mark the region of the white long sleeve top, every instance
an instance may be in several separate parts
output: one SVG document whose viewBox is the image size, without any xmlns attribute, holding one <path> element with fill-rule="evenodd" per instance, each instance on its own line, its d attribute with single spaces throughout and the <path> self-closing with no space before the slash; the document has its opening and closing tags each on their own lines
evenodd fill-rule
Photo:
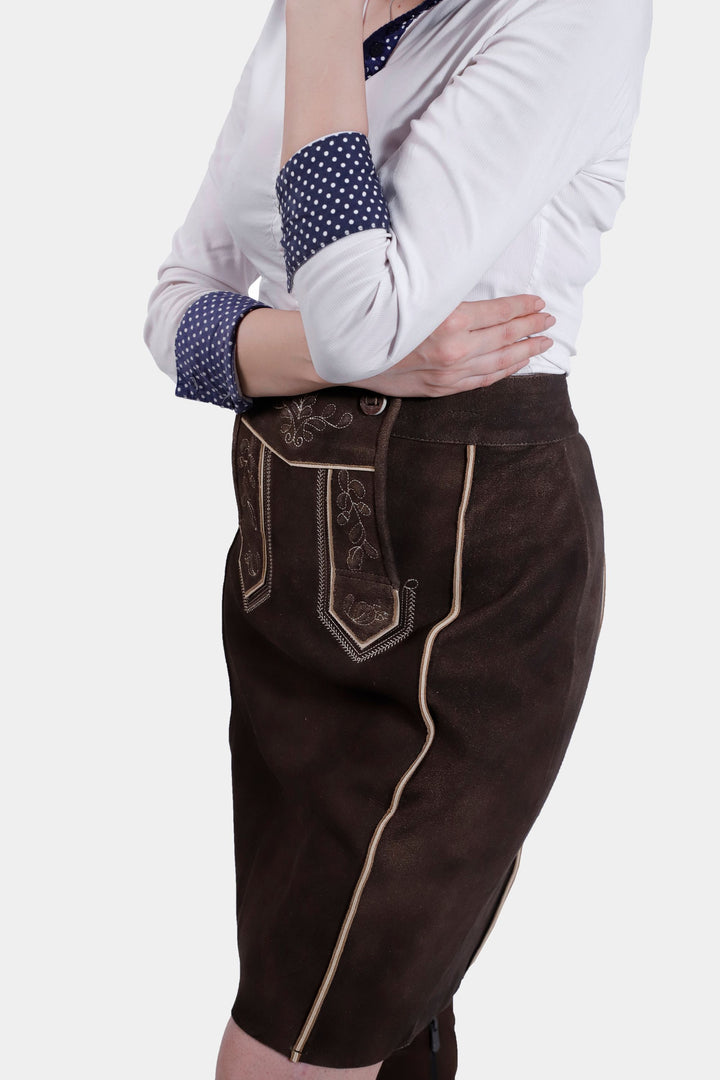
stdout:
<svg viewBox="0 0 720 1080">
<path fill-rule="evenodd" d="M 650 40 L 653 0 L 426 0 L 373 33 L 364 43 L 369 133 L 334 132 L 305 145 L 279 170 L 283 129 L 285 61 L 285 0 L 275 0 L 239 81 L 200 188 L 162 266 L 148 305 L 144 338 L 159 367 L 176 381 L 176 393 L 242 410 L 253 403 L 242 395 L 232 361 L 237 321 L 256 305 L 300 311 L 312 361 L 320 377 L 339 384 L 385 372 L 422 342 L 461 302 L 527 292 L 540 294 L 556 318 L 552 346 L 516 373 L 569 372 L 581 319 L 583 289 L 600 265 L 600 236 L 611 227 L 623 199 L 632 133 L 639 110 L 644 63 Z M 248 296 L 249 287 L 259 278 L 258 302 Z"/>
</svg>

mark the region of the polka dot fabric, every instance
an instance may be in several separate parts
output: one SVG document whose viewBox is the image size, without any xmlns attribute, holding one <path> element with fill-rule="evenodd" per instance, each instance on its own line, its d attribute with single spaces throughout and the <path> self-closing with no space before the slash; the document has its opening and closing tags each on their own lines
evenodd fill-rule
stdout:
<svg viewBox="0 0 720 1080">
<path fill-rule="evenodd" d="M 242 393 L 235 365 L 235 344 L 237 328 L 243 317 L 255 308 L 269 306 L 251 297 L 228 291 L 213 291 L 200 297 L 189 306 L 180 323 L 175 340 L 175 352 L 177 368 L 176 395 L 229 408 L 242 413 L 252 406 L 253 400 Z"/>
<path fill-rule="evenodd" d="M 282 228 L 281 243 L 285 256 L 288 293 L 292 290 L 295 272 L 317 251 L 344 236 L 368 229 L 378 228 L 389 229 L 390 219 L 383 191 L 376 173 L 367 136 L 354 130 L 323 136 L 301 148 L 288 160 L 278 175 L 276 185 Z"/>
<path fill-rule="evenodd" d="M 375 228 L 390 229 L 390 218 L 383 191 L 376 173 L 367 136 L 359 132 L 348 131 L 324 136 L 301 148 L 285 163 L 276 180 L 276 190 L 281 220 L 281 243 L 285 257 L 288 293 L 292 291 L 295 272 L 311 257 L 328 244 L 358 231 Z M 425 0 L 414 8 L 380 27 L 363 42 L 366 80 L 385 66 L 403 33 L 416 18 L 441 0 Z"/>
<path fill-rule="evenodd" d="M 389 217 L 383 193 L 375 171 L 367 138 L 359 132 L 345 132 L 352 142 L 344 144 L 346 153 L 355 153 L 355 162 L 344 156 L 336 169 L 350 186 L 342 193 L 332 187 L 339 182 L 322 167 L 322 193 L 328 192 L 320 204 L 318 190 L 317 206 L 306 184 L 306 171 L 297 167 L 302 148 L 288 161 L 278 177 L 276 188 L 281 214 L 288 292 L 292 290 L 294 274 L 299 266 L 327 243 L 364 228 L 389 228 Z M 175 343 L 177 370 L 176 395 L 215 404 L 242 412 L 253 406 L 253 400 L 245 396 L 239 386 L 234 361 L 235 337 L 240 319 L 255 307 L 270 306 L 233 292 L 210 292 L 190 304 L 179 326 Z M 425 0 L 378 29 L 363 42 L 366 79 L 376 74 L 385 66 L 403 33 L 420 14 L 442 0 Z M 341 228 L 328 229 L 322 225 L 321 212 Z M 349 196 L 342 205 L 334 201 L 340 194 Z M 318 139 L 311 147 L 338 135 Z"/>
<path fill-rule="evenodd" d="M 436 5 L 441 0 L 425 0 L 414 8 L 398 16 L 393 20 L 378 28 L 364 43 L 365 75 L 366 79 L 375 74 L 384 67 L 404 31 L 416 18 L 426 10 Z"/>
</svg>

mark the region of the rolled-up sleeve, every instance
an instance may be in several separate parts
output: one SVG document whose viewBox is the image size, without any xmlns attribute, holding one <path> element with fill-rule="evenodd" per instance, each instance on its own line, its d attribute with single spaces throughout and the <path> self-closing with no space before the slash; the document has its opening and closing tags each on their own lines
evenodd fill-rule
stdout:
<svg viewBox="0 0 720 1080">
<path fill-rule="evenodd" d="M 227 291 L 217 291 L 203 294 L 191 304 L 181 319 L 176 335 L 174 348 L 177 368 L 176 396 L 213 403 L 242 413 L 252 406 L 254 400 L 243 393 L 235 361 L 236 336 L 239 325 L 245 315 L 255 308 L 267 306 L 249 296 Z"/>
<path fill-rule="evenodd" d="M 345 131 L 323 136 L 302 148 L 289 159 L 278 175 L 276 189 L 282 224 L 281 243 L 285 258 L 288 292 L 292 291 L 295 271 L 320 249 L 350 233 L 376 228 L 389 231 L 390 222 L 388 209 L 383 190 L 376 172 L 367 136 L 361 132 Z"/>
<path fill-rule="evenodd" d="M 313 364 L 322 377 L 338 384 L 385 372 L 414 349 L 457 307 L 518 233 L 578 172 L 626 139 L 635 120 L 644 58 L 649 44 L 652 4 L 645 0 L 523 0 L 453 77 L 420 116 L 411 121 L 408 136 L 378 171 L 375 167 L 367 137 L 358 131 L 332 132 L 296 150 L 275 179 L 289 289 L 299 306 Z"/>
<path fill-rule="evenodd" d="M 236 89 L 232 106 L 219 135 L 203 180 L 183 223 L 172 238 L 171 251 L 158 270 L 157 283 L 150 294 L 143 333 L 145 342 L 157 364 L 174 382 L 176 396 L 211 403 L 242 413 L 254 403 L 242 391 L 235 362 L 236 335 L 241 320 L 253 309 L 270 306 L 251 297 L 247 291 L 260 274 L 229 229 L 222 212 L 216 181 L 228 168 L 240 139 L 244 124 L 250 76 L 255 55 L 253 51 Z"/>
</svg>

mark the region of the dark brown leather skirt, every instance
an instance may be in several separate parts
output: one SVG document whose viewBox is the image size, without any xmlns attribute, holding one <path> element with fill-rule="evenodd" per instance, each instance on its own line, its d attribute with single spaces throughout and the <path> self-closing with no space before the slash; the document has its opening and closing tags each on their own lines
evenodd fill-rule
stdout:
<svg viewBox="0 0 720 1080">
<path fill-rule="evenodd" d="M 570 405 L 566 375 L 540 374 L 508 377 L 488 387 L 443 398 L 387 398 L 351 387 L 334 387 L 299 397 L 261 399 L 235 422 L 231 460 L 240 524 L 227 554 L 222 606 L 223 636 L 232 700 L 230 726 L 240 980 L 231 1015 L 247 1033 L 291 1059 L 336 1068 L 360 1067 L 388 1059 L 426 1033 L 433 1018 L 450 1009 L 453 995 L 490 932 L 517 871 L 521 848 L 556 779 L 586 692 L 602 618 L 605 576 L 602 508 L 591 457 Z"/>
</svg>

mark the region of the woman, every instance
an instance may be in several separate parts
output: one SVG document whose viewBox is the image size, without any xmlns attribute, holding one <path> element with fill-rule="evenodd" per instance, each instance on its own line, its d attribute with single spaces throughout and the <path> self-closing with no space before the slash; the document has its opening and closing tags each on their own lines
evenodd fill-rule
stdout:
<svg viewBox="0 0 720 1080">
<path fill-rule="evenodd" d="M 201 187 L 150 298 L 145 338 L 157 362 L 176 382 L 176 394 L 235 409 L 232 464 L 239 519 L 224 569 L 223 636 L 233 702 L 230 721 L 240 983 L 218 1056 L 217 1080 L 309 1076 L 452 1079 L 457 1068 L 451 998 L 492 928 L 515 877 L 523 843 L 554 782 L 583 702 L 602 620 L 605 580 L 602 510 L 591 457 L 570 405 L 566 382 L 580 319 L 582 289 L 598 268 L 600 235 L 611 227 L 621 199 L 651 22 L 651 0 L 409 0 L 275 0 L 239 84 Z M 555 320 L 554 339 L 537 336 Z M 247 290 L 261 276 L 259 301 Z"/>
</svg>

